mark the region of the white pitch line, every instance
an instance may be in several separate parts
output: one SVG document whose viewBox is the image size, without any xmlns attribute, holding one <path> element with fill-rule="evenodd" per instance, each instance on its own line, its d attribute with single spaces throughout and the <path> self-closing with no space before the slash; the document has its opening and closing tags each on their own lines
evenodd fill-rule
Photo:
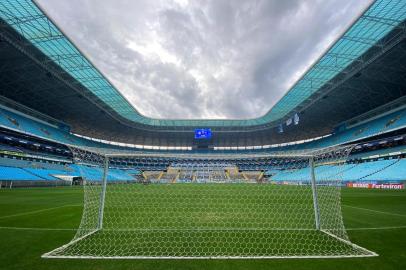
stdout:
<svg viewBox="0 0 406 270">
<path fill-rule="evenodd" d="M 349 231 L 364 230 L 385 230 L 398 229 L 402 229 L 406 228 L 406 225 L 402 226 L 392 226 L 376 227 L 368 227 L 352 228 L 348 228 L 345 230 Z"/>
<path fill-rule="evenodd" d="M 42 209 L 26 212 L 20 213 L 9 215 L 4 216 L 0 216 L 0 219 L 8 218 L 13 217 L 28 215 L 37 213 L 42 212 L 48 211 L 61 208 L 67 207 L 78 206 L 82 206 L 80 205 L 65 205 L 56 207 Z"/>
<path fill-rule="evenodd" d="M 0 231 L 1 229 L 8 230 L 13 230 L 42 231 L 77 231 L 77 229 L 75 228 L 42 228 L 22 227 L 14 227 L 4 226 L 0 226 Z M 385 230 L 398 229 L 402 229 L 406 228 L 406 224 L 402 226 L 394 226 L 374 227 L 368 227 L 350 228 L 346 228 L 346 230 L 353 231 L 360 230 Z M 136 232 L 138 231 L 133 231 Z"/>
<path fill-rule="evenodd" d="M 375 210 L 366 208 L 357 207 L 343 204 L 343 206 L 351 208 L 356 209 L 367 211 L 383 214 L 390 215 L 405 217 L 406 217 L 406 215 L 402 214 L 388 212 Z"/>
<path fill-rule="evenodd" d="M 5 227 L 0 226 L 0 229 L 11 230 L 19 230 L 36 231 L 75 231 L 78 229 L 68 228 L 39 228 L 21 227 L 9 227 L 5 226 Z"/>
</svg>

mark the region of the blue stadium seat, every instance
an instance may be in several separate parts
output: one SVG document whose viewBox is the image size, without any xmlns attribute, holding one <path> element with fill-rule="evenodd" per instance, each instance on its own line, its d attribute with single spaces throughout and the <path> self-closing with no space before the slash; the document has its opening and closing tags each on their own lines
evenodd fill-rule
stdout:
<svg viewBox="0 0 406 270">
<path fill-rule="evenodd" d="M 10 167 L 0 166 L 0 179 L 3 180 L 32 180 L 44 180 L 44 179 L 29 173 L 20 168 Z"/>
</svg>

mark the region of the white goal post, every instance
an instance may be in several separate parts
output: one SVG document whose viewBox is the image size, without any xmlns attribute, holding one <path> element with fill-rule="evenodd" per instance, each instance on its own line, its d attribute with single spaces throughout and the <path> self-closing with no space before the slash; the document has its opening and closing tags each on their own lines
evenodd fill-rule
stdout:
<svg viewBox="0 0 406 270">
<path fill-rule="evenodd" d="M 82 220 L 74 238 L 68 243 L 43 255 L 44 258 L 98 258 L 119 259 L 168 258 L 173 259 L 194 258 L 198 259 L 213 258 L 328 258 L 377 256 L 377 254 L 352 243 L 345 230 L 341 210 L 341 184 L 346 160 L 353 146 L 344 146 L 310 151 L 245 154 L 188 154 L 127 152 L 102 149 L 71 147 L 75 164 L 84 181 L 84 202 Z"/>
</svg>

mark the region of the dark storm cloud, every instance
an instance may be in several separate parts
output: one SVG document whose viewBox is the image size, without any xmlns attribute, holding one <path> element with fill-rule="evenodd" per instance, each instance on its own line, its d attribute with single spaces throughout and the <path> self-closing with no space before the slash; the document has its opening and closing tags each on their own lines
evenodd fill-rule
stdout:
<svg viewBox="0 0 406 270">
<path fill-rule="evenodd" d="M 368 4 L 370 0 L 353 1 L 349 0 L 310 0 L 306 1 L 292 0 L 269 0 L 257 1 L 235 0 L 190 1 L 184 0 L 173 1 L 87 0 L 67 0 L 63 1 L 37 0 L 40 4 L 67 34 L 134 105 L 142 113 L 148 116 L 162 118 L 252 118 L 262 115 L 274 105 L 307 68 Z"/>
</svg>

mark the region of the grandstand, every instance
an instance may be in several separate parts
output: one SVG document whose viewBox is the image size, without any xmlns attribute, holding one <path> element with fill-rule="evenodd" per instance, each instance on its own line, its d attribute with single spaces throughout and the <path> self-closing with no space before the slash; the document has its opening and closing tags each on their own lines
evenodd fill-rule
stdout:
<svg viewBox="0 0 406 270">
<path fill-rule="evenodd" d="M 36 2 L 25 0 L 4 0 L 0 5 L 0 188 L 83 185 L 85 190 L 85 206 L 81 226 L 70 246 L 47 253 L 44 257 L 119 258 L 178 258 L 325 257 L 375 256 L 375 253 L 352 244 L 347 237 L 339 208 L 327 214 L 333 207 L 327 201 L 339 206 L 339 191 L 341 187 L 404 188 L 406 180 L 406 83 L 405 79 L 406 47 L 406 2 L 401 0 L 377 0 L 370 5 L 265 115 L 254 119 L 226 120 L 203 119 L 199 120 L 153 119 L 140 114 L 60 29 Z M 282 248 L 273 242 L 268 246 L 255 245 L 248 251 L 238 245 L 234 247 L 226 239 L 250 241 L 247 234 L 227 237 L 221 234 L 203 235 L 201 231 L 191 233 L 185 219 L 202 231 L 219 229 L 229 232 L 236 222 L 250 228 L 295 229 L 295 224 L 306 231 L 313 225 L 307 215 L 314 216 L 319 231 L 317 216 L 323 216 L 326 235 L 281 235 L 271 237 L 291 237 L 296 244 L 307 238 L 301 251 L 286 245 Z M 121 230 L 144 230 L 147 222 L 154 228 L 166 228 L 163 238 L 172 239 L 184 248 L 184 236 L 165 234 L 174 229 L 188 231 L 188 239 L 201 240 L 202 245 L 170 252 L 168 247 L 155 250 L 148 241 L 157 235 L 96 234 L 101 228 L 106 188 L 111 192 L 112 201 L 106 201 L 105 226 L 113 231 L 115 225 Z M 243 220 L 237 207 L 258 216 L 258 223 Z M 211 249 L 206 246 L 217 237 L 227 244 L 225 249 Z M 145 246 L 141 250 L 130 244 L 128 250 L 119 245 L 126 237 Z M 197 129 L 209 130 L 213 137 L 200 139 L 194 135 Z M 209 212 L 186 212 L 186 205 L 207 208 Z M 122 203 L 128 204 L 123 211 L 129 218 L 113 212 Z M 292 212 L 282 208 L 283 204 L 302 205 Z M 109 243 L 106 239 L 119 239 L 112 242 L 113 250 L 104 250 Z M 261 203 L 276 204 L 274 213 Z M 321 209 L 313 213 L 313 203 L 320 203 Z M 200 198 L 200 194 L 209 194 L 213 201 Z M 235 221 L 230 216 L 229 207 L 234 207 Z M 172 211 L 170 203 L 180 208 L 181 212 Z M 195 195 L 203 201 L 199 206 L 193 199 Z M 143 219 L 131 216 L 137 209 Z M 146 209 L 153 213 L 153 217 L 144 217 Z M 140 194 L 146 201 L 134 198 L 132 194 Z M 160 212 L 151 207 L 164 205 Z M 236 197 L 246 199 L 246 207 Z M 155 189 L 161 186 L 170 194 Z M 159 220 L 159 215 L 166 217 L 169 221 Z M 272 218 L 284 219 L 274 224 Z M 289 199 L 276 200 L 279 195 Z M 320 195 L 312 193 L 318 187 Z M 252 201 L 257 201 L 258 205 L 252 207 Z M 222 220 L 222 214 L 231 220 Z M 97 230 L 90 230 L 97 224 Z"/>
</svg>

